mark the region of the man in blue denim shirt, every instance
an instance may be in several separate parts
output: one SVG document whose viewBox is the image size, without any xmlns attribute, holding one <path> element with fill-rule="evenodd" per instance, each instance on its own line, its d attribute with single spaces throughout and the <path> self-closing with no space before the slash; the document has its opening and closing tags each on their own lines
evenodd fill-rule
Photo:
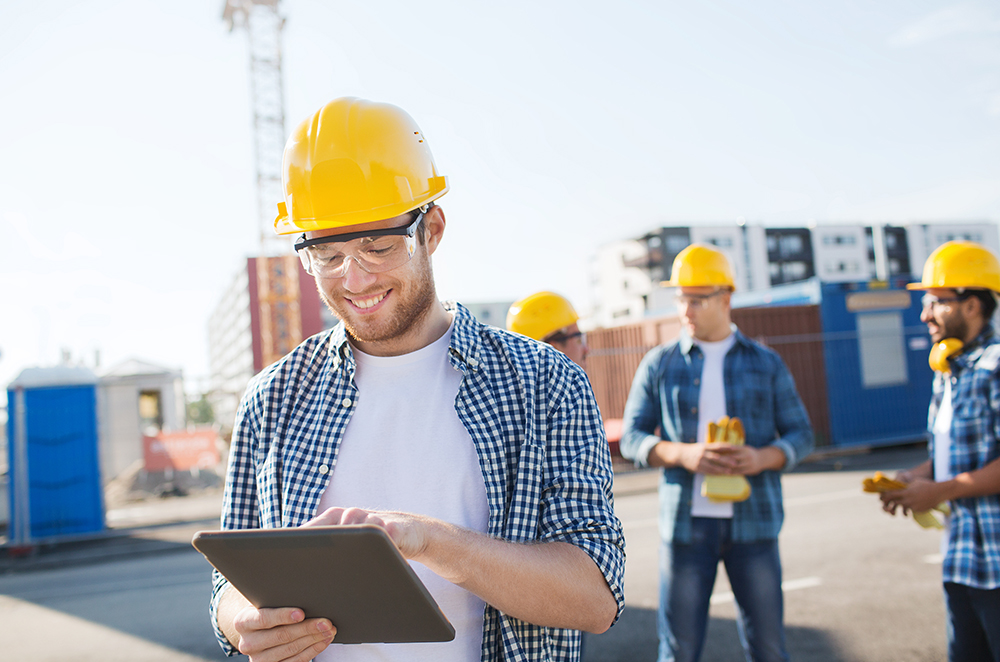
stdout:
<svg viewBox="0 0 1000 662">
<path fill-rule="evenodd" d="M 927 326 L 934 345 L 929 362 L 937 372 L 929 412 L 930 460 L 897 476 L 908 488 L 882 494 L 883 508 L 890 513 L 928 510 L 943 502 L 950 503 L 943 568 L 949 657 L 950 662 L 1000 661 L 1000 340 L 990 322 L 997 305 L 995 293 L 1000 292 L 1000 263 L 990 251 L 973 242 L 951 241 L 936 249 L 926 261 L 921 282 L 909 285 L 908 289 L 925 290 L 921 319 Z"/>
<path fill-rule="evenodd" d="M 670 284 L 678 288 L 677 305 L 685 330 L 677 341 L 653 349 L 644 358 L 637 371 L 625 406 L 621 452 L 639 466 L 663 467 L 660 486 L 661 590 L 658 620 L 660 662 L 696 662 L 700 657 L 706 630 L 710 598 L 720 560 L 724 563 L 738 607 L 740 639 L 750 659 L 757 661 L 788 660 L 784 634 L 780 560 L 777 539 L 783 518 L 780 472 L 795 466 L 813 449 L 813 437 L 808 418 L 788 370 L 776 353 L 743 336 L 731 322 L 730 297 L 735 285 L 726 256 L 711 247 L 694 244 L 680 253 L 674 261 Z M 745 476 L 752 490 L 745 501 L 720 503 L 705 497 L 701 489 L 706 476 Z M 740 446 L 712 443 L 706 437 L 707 424 L 724 416 L 738 417 L 745 427 L 746 443 Z"/>
</svg>

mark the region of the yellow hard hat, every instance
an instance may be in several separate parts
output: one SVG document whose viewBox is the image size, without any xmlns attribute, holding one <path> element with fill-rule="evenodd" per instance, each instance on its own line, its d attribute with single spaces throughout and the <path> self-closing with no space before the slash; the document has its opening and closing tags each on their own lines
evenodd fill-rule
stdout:
<svg viewBox="0 0 1000 662">
<path fill-rule="evenodd" d="M 921 282 L 906 285 L 909 290 L 923 290 L 932 288 L 953 289 L 987 289 L 1000 293 L 1000 263 L 992 252 L 981 245 L 970 241 L 949 241 L 940 246 L 930 254 L 924 265 Z"/>
<path fill-rule="evenodd" d="M 665 284 L 670 287 L 701 287 L 706 286 L 727 287 L 735 291 L 735 286 L 733 274 L 729 261 L 723 253 L 712 247 L 700 244 L 691 244 L 680 252 L 673 261 L 670 280 Z"/>
<path fill-rule="evenodd" d="M 397 106 L 349 97 L 343 97 L 330 102 L 296 127 L 286 143 L 282 164 L 284 201 L 279 203 L 275 227 L 277 234 L 288 234 L 354 225 L 395 217 L 422 206 L 444 195 L 449 188 L 447 178 L 439 175 L 424 136 L 412 118 Z"/>
<path fill-rule="evenodd" d="M 579 317 L 570 302 L 560 295 L 547 291 L 543 291 L 528 296 L 512 304 L 508 312 L 506 320 L 507 330 L 538 340 L 542 340 L 551 334 L 578 321 Z"/>
</svg>

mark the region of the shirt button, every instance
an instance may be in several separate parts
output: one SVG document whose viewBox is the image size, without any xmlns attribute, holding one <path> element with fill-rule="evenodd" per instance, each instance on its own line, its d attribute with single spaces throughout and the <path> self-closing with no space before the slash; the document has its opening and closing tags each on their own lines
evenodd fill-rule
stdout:
<svg viewBox="0 0 1000 662">
<path fill-rule="evenodd" d="M 699 386 L 700 384 L 700 379 L 696 378 L 695 378 L 693 383 L 694 383 L 695 386 Z"/>
<path fill-rule="evenodd" d="M 342 402 L 342 406 L 346 408 L 352 407 L 351 406 L 353 401 L 349 398 L 344 398 Z"/>
<path fill-rule="evenodd" d="M 697 414 L 697 407 L 692 407 L 691 409 L 691 413 L 693 414 Z"/>
<path fill-rule="evenodd" d="M 319 467 L 319 473 L 324 475 L 328 474 L 329 470 L 329 469 L 328 465 L 324 464 Z"/>
</svg>

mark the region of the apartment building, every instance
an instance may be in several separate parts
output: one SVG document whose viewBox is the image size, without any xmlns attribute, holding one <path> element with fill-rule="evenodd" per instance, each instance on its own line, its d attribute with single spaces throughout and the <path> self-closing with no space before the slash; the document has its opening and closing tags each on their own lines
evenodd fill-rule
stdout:
<svg viewBox="0 0 1000 662">
<path fill-rule="evenodd" d="M 964 239 L 978 242 L 1000 254 L 1000 237 L 996 223 L 942 223 L 928 224 L 884 225 L 846 224 L 811 224 L 806 227 L 784 227 L 739 223 L 712 225 L 661 227 L 640 237 L 614 242 L 601 247 L 591 261 L 592 310 L 587 317 L 588 327 L 610 327 L 637 321 L 648 315 L 661 314 L 672 308 L 671 292 L 660 284 L 669 279 L 672 263 L 678 253 L 693 242 L 713 245 L 727 256 L 733 267 L 737 290 L 741 292 L 765 291 L 774 287 L 816 279 L 821 282 L 867 281 L 901 275 L 919 279 L 923 263 L 932 251 L 946 241 Z"/>
</svg>

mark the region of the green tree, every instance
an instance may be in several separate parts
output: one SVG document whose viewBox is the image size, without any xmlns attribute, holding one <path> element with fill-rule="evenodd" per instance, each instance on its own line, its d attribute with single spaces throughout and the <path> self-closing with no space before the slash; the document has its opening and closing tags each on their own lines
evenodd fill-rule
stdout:
<svg viewBox="0 0 1000 662">
<path fill-rule="evenodd" d="M 188 401 L 186 409 L 187 419 L 189 424 L 203 424 L 210 425 L 215 423 L 215 417 L 213 409 L 209 401 L 202 395 L 198 400 Z"/>
</svg>

